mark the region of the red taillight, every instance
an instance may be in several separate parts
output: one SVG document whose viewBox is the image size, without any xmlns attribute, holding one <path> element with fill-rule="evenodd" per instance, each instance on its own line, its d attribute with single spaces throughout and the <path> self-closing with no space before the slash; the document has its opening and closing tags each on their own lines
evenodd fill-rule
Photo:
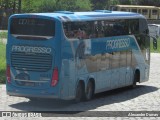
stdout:
<svg viewBox="0 0 160 120">
<path fill-rule="evenodd" d="M 58 82 L 59 76 L 58 78 L 59 74 L 58 76 L 59 72 L 58 74 L 58 68 L 56 66 L 53 71 L 52 77 L 51 86 L 56 86 Z"/>
<path fill-rule="evenodd" d="M 7 66 L 6 74 L 7 80 L 8 81 L 6 82 L 11 83 L 11 77 L 10 70 L 10 66 L 8 64 Z"/>
</svg>

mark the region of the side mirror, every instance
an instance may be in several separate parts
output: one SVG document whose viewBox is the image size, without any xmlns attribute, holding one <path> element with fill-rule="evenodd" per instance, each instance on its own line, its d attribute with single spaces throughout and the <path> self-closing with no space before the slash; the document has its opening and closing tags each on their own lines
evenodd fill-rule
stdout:
<svg viewBox="0 0 160 120">
<path fill-rule="evenodd" d="M 153 49 L 156 50 L 157 48 L 157 39 L 155 38 L 153 38 Z"/>
<path fill-rule="evenodd" d="M 157 38 L 153 36 L 148 35 L 146 36 L 150 37 L 150 40 L 152 37 L 153 41 L 153 49 L 156 50 L 157 50 Z M 142 33 L 142 35 L 143 35 L 143 34 Z"/>
</svg>

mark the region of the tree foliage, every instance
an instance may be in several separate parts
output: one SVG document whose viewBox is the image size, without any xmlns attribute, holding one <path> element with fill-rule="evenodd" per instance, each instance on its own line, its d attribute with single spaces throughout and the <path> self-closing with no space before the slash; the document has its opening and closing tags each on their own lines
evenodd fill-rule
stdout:
<svg viewBox="0 0 160 120">
<path fill-rule="evenodd" d="M 129 5 L 133 4 L 134 0 L 120 0 L 120 3 L 124 5 Z"/>
<path fill-rule="evenodd" d="M 19 0 L 0 0 L 0 10 L 2 10 L 8 13 L 14 13 L 18 12 L 19 8 Z"/>
<path fill-rule="evenodd" d="M 110 5 L 121 4 L 130 4 L 143 5 L 147 5 L 160 6 L 160 0 L 0 0 L 0 10 L 2 10 L 2 9 L 6 11 L 12 11 L 12 13 L 16 13 L 20 12 L 20 11 L 22 7 L 22 12 L 28 13 L 29 12 L 51 12 L 59 10 L 77 11 L 86 11 L 98 9 L 108 9 Z"/>
<path fill-rule="evenodd" d="M 113 5 L 120 4 L 119 0 L 90 0 L 93 6 L 92 7 L 93 10 L 104 9 L 108 9 L 109 7 L 109 5 Z"/>
<path fill-rule="evenodd" d="M 39 0 L 39 1 L 35 6 L 35 13 L 36 11 L 39 12 L 53 12 L 55 10 L 56 4 L 56 0 Z"/>
<path fill-rule="evenodd" d="M 160 7 L 160 0 L 140 0 L 139 3 L 141 5 L 145 5 L 156 6 Z"/>
<path fill-rule="evenodd" d="M 35 0 L 22 0 L 22 11 L 25 12 L 51 12 L 59 10 L 77 11 L 86 11 L 91 10 L 91 4 L 90 0 L 37 0 L 39 1 Z"/>
<path fill-rule="evenodd" d="M 32 0 L 22 0 L 22 11 L 25 12 L 30 13 L 28 12 L 33 12 L 35 8 L 34 7 L 34 1 Z"/>
</svg>

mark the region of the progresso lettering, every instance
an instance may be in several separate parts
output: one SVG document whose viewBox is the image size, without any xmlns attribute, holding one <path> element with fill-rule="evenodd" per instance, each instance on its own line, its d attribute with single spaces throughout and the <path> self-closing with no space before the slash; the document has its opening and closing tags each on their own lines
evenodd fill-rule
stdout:
<svg viewBox="0 0 160 120">
<path fill-rule="evenodd" d="M 32 53 L 45 53 L 43 54 L 47 53 L 45 54 L 50 54 L 52 50 L 51 48 L 43 47 L 38 47 L 24 46 L 17 46 L 13 45 L 12 47 L 12 51 L 15 52 L 19 52 Z"/>
<path fill-rule="evenodd" d="M 130 39 L 128 38 L 124 38 L 124 39 L 110 40 L 107 41 L 106 45 L 106 49 L 115 49 L 122 48 L 126 48 L 130 46 Z"/>
</svg>

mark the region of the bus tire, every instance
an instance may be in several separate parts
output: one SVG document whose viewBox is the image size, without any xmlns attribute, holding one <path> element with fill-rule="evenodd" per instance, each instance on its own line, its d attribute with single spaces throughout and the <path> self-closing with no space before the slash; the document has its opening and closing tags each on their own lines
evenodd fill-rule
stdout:
<svg viewBox="0 0 160 120">
<path fill-rule="evenodd" d="M 85 94 L 85 100 L 88 101 L 92 99 L 94 94 L 94 85 L 92 81 L 89 81 L 87 85 L 86 91 Z"/>
<path fill-rule="evenodd" d="M 131 87 L 134 88 L 136 88 L 137 84 L 137 80 L 138 82 L 140 77 L 139 71 L 136 71 L 134 75 L 134 78 L 133 83 Z"/>
<path fill-rule="evenodd" d="M 79 82 L 77 86 L 76 91 L 75 101 L 76 103 L 80 102 L 84 100 L 84 92 L 85 94 L 84 90 L 84 86 L 82 82 Z"/>
<path fill-rule="evenodd" d="M 136 85 L 136 80 L 135 77 L 132 85 L 132 88 L 136 88 L 137 84 Z"/>
<path fill-rule="evenodd" d="M 31 98 L 28 98 L 30 102 L 36 102 L 40 100 L 41 99 L 35 98 L 29 97 Z"/>
</svg>

